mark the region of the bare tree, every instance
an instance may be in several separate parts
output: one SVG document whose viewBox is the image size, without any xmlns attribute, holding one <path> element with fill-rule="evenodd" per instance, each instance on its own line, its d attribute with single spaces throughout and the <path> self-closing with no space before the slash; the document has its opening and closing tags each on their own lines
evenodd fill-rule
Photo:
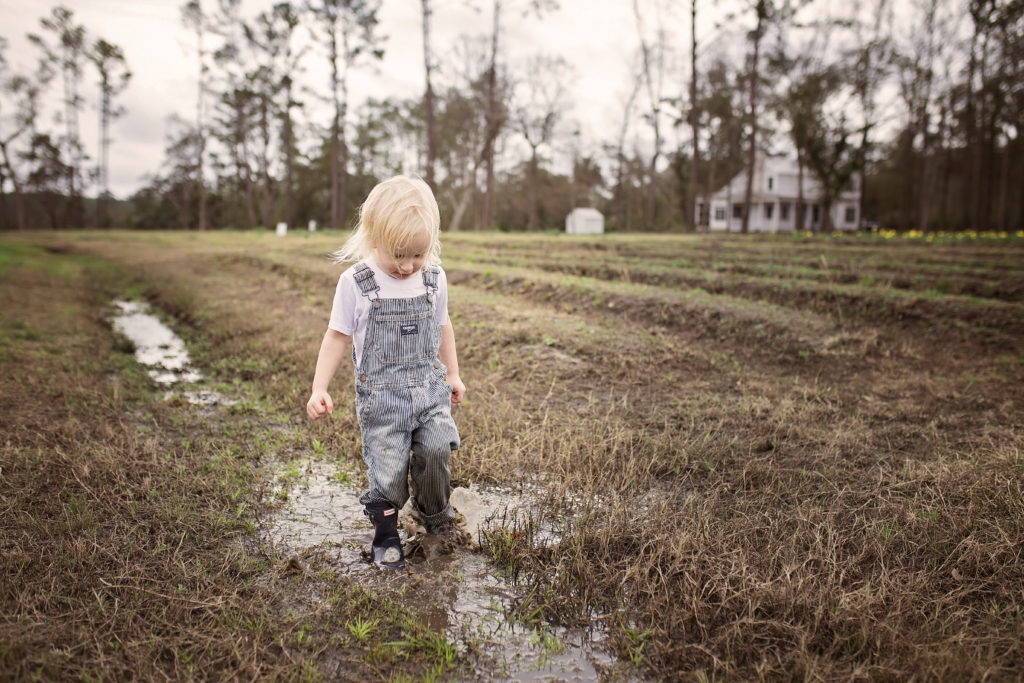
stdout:
<svg viewBox="0 0 1024 683">
<path fill-rule="evenodd" d="M 256 137 L 260 115 L 260 93 L 256 92 L 255 72 L 253 66 L 259 62 L 258 45 L 254 40 L 254 27 L 241 16 L 240 0 L 218 0 L 217 10 L 210 19 L 211 27 L 224 41 L 212 54 L 216 69 L 213 73 L 213 87 L 220 93 L 212 117 L 211 130 L 218 138 L 229 155 L 234 171 L 226 186 L 237 190 L 244 215 L 245 225 L 252 230 L 262 221 L 257 215 L 257 194 L 263 192 L 253 167 L 256 157 Z"/>
<path fill-rule="evenodd" d="M 777 117 L 788 126 L 790 140 L 795 151 L 798 171 L 796 209 L 794 227 L 799 231 L 805 228 L 806 203 L 805 198 L 805 175 L 810 147 L 817 142 L 813 136 L 823 134 L 822 118 L 824 110 L 843 85 L 849 74 L 840 62 L 830 58 L 829 47 L 835 40 L 834 30 L 842 23 L 826 19 L 797 24 L 798 31 L 786 32 L 784 27 L 780 27 L 779 41 L 766 55 L 766 68 L 777 87 L 768 99 Z"/>
<path fill-rule="evenodd" d="M 523 80 L 517 89 L 519 95 L 513 114 L 515 128 L 523 137 L 530 149 L 530 158 L 528 164 L 528 230 L 537 230 L 538 224 L 539 147 L 549 143 L 564 113 L 565 107 L 564 97 L 567 87 L 568 64 L 560 57 L 537 55 L 527 61 Z"/>
<path fill-rule="evenodd" d="M 426 157 L 425 161 L 426 181 L 436 192 L 435 167 L 437 153 L 435 128 L 434 93 L 432 82 L 432 75 L 434 68 L 434 64 L 430 34 L 432 11 L 430 0 L 421 0 L 422 18 L 423 49 L 425 72 L 425 91 L 423 101 L 426 143 Z"/>
<path fill-rule="evenodd" d="M 347 173 L 347 152 L 345 132 L 345 125 L 348 107 L 348 72 L 362 55 L 367 54 L 378 59 L 383 56 L 383 51 L 375 46 L 377 38 L 375 31 L 378 21 L 379 0 L 323 0 L 308 6 L 318 23 L 321 37 L 325 40 L 331 70 L 330 83 L 331 100 L 333 105 L 330 151 L 331 159 L 331 199 L 330 212 L 332 229 L 342 229 L 346 221 L 345 201 Z"/>
<path fill-rule="evenodd" d="M 656 219 L 657 167 L 661 155 L 662 139 L 661 130 L 662 108 L 665 99 L 663 89 L 665 76 L 667 43 L 664 19 L 659 16 L 655 16 L 656 30 L 654 43 L 649 42 L 644 27 L 644 23 L 638 0 L 633 0 L 633 10 L 640 41 L 641 73 L 649 109 L 646 118 L 652 129 L 653 143 L 646 183 L 646 203 L 643 215 L 649 228 L 653 227 Z"/>
<path fill-rule="evenodd" d="M 464 85 L 460 88 L 451 88 L 445 95 L 445 109 L 438 122 L 439 136 L 445 143 L 449 184 L 456 193 L 452 218 L 448 230 L 458 231 L 474 196 L 478 193 L 478 176 L 487 159 L 488 150 L 493 146 L 492 135 L 498 136 L 501 131 L 492 129 L 493 117 L 488 112 L 488 101 L 492 99 L 500 103 L 504 111 L 510 85 L 504 77 L 496 78 L 495 92 L 490 91 L 489 77 L 491 69 L 487 56 L 491 40 L 482 39 L 477 41 L 467 40 L 457 52 L 460 62 L 458 68 Z"/>
<path fill-rule="evenodd" d="M 36 120 L 39 114 L 39 101 L 41 93 L 54 74 L 45 63 L 34 76 L 11 72 L 4 56 L 7 42 L 0 36 L 0 197 L 4 196 L 4 187 L 6 180 L 10 180 L 14 194 L 15 225 L 20 231 L 26 228 L 25 199 L 24 195 L 26 175 L 15 163 L 15 159 L 23 155 L 32 139 Z"/>
<path fill-rule="evenodd" d="M 505 108 L 500 105 L 498 94 L 498 54 L 502 5 L 502 0 L 493 0 L 491 45 L 489 64 L 485 80 L 486 85 L 485 118 L 487 124 L 482 156 L 486 175 L 482 207 L 479 224 L 482 229 L 490 228 L 494 184 L 495 142 L 506 120 Z"/>
<path fill-rule="evenodd" d="M 98 71 L 100 79 L 100 122 L 99 139 L 100 157 L 98 167 L 98 182 L 100 190 L 97 202 L 97 224 L 102 227 L 108 223 L 107 204 L 110 195 L 109 188 L 109 171 L 110 127 L 111 121 L 124 114 L 124 107 L 114 105 L 114 98 L 126 89 L 131 77 L 124 54 L 121 48 L 100 38 L 94 44 L 87 55 Z"/>
<path fill-rule="evenodd" d="M 67 159 L 67 193 L 68 201 L 67 222 L 70 227 L 82 227 L 84 223 L 84 205 L 82 197 L 84 181 L 82 171 L 85 155 L 79 131 L 79 112 L 84 102 L 79 92 L 86 52 L 86 31 L 82 25 L 76 24 L 72 10 L 62 6 L 57 6 L 52 9 L 50 17 L 42 19 L 40 23 L 45 30 L 54 35 L 52 45 L 40 34 L 29 34 L 28 39 L 42 50 L 44 60 L 51 64 L 50 68 L 61 76 L 63 97 L 62 98 L 65 132 L 62 145 Z"/>
<path fill-rule="evenodd" d="M 931 124 L 936 57 L 938 49 L 936 38 L 939 4 L 938 0 L 924 0 L 917 5 L 918 14 L 913 21 L 909 43 L 896 58 L 899 88 L 906 109 L 907 123 L 899 139 L 899 149 L 904 167 L 910 173 L 903 183 L 903 224 L 923 230 L 928 226 L 930 207 L 934 202 L 932 189 L 932 153 L 933 137 Z"/>
<path fill-rule="evenodd" d="M 633 115 L 633 111 L 641 86 L 641 76 L 637 67 L 634 78 L 630 79 L 632 88 L 622 103 L 622 116 L 619 126 L 615 146 L 612 152 L 615 159 L 615 185 L 613 191 L 613 204 L 617 206 L 619 215 L 618 223 L 620 228 L 627 231 L 631 229 L 631 224 L 627 189 L 628 163 L 626 152 L 626 143 Z"/>
<path fill-rule="evenodd" d="M 194 32 L 196 38 L 197 84 L 195 139 L 194 151 L 196 155 L 195 172 L 195 183 L 198 199 L 197 222 L 196 226 L 199 231 L 207 230 L 207 206 L 205 172 L 204 173 L 207 142 L 207 131 L 205 98 L 208 88 L 209 67 L 207 63 L 207 54 L 204 42 L 208 28 L 207 19 L 202 9 L 201 0 L 189 0 L 181 8 L 182 23 Z"/>
<path fill-rule="evenodd" d="M 697 20 L 697 0 L 691 0 L 691 77 L 689 85 L 689 98 L 688 119 L 691 129 L 691 152 L 689 176 L 684 203 L 684 224 L 692 225 L 695 230 L 699 222 L 696 212 L 696 197 L 699 154 L 700 110 L 698 106 L 697 87 L 698 72 L 697 67 L 697 54 L 698 48 L 696 24 Z"/>
<path fill-rule="evenodd" d="M 710 194 L 719 187 L 720 178 L 730 179 L 744 168 L 745 151 L 742 142 L 743 113 L 745 96 L 740 75 L 724 58 L 717 58 L 711 62 L 705 72 L 698 95 L 703 128 L 706 132 L 707 147 L 705 176 L 702 185 L 702 203 L 710 209 Z"/>
<path fill-rule="evenodd" d="M 749 75 L 748 120 L 749 137 L 747 158 L 746 181 L 741 229 L 742 233 L 748 233 L 752 197 L 753 177 L 755 168 L 758 139 L 758 91 L 761 41 L 765 34 L 771 8 L 768 0 L 756 0 L 755 9 L 757 21 L 755 28 L 751 34 L 751 39 L 753 44 Z"/>
<path fill-rule="evenodd" d="M 492 27 L 489 60 L 485 81 L 486 86 L 485 113 L 487 128 L 483 151 L 483 162 L 485 169 L 485 186 L 480 217 L 480 226 L 485 229 L 491 226 L 495 187 L 495 144 L 502 129 L 507 123 L 508 114 L 500 95 L 498 65 L 502 15 L 506 0 L 492 0 Z M 524 4 L 524 15 L 532 11 L 539 16 L 543 11 L 557 7 L 555 0 L 528 0 Z"/>
<path fill-rule="evenodd" d="M 858 174 L 861 182 L 857 215 L 862 222 L 864 215 L 864 200 L 867 193 L 867 160 L 871 153 L 872 145 L 871 134 L 878 122 L 877 92 L 887 74 L 891 64 L 891 37 L 888 32 L 893 24 L 890 0 L 877 0 L 872 9 L 870 34 L 864 36 L 862 24 L 858 19 L 854 20 L 855 37 L 856 43 L 852 57 L 852 83 L 859 102 L 859 107 L 863 122 L 860 146 L 864 151 L 865 166 L 858 170 Z"/>
<path fill-rule="evenodd" d="M 290 2 L 279 2 L 268 12 L 261 13 L 256 19 L 254 27 L 245 33 L 261 65 L 248 81 L 258 86 L 259 126 L 263 142 L 261 164 L 264 224 L 272 224 L 272 182 L 269 174 L 271 126 L 273 119 L 280 118 L 280 144 L 284 162 L 284 220 L 290 227 L 296 224 L 294 195 L 296 152 L 293 111 L 299 105 L 295 98 L 295 78 L 299 72 L 299 61 L 306 50 L 296 50 L 293 44 L 294 35 L 301 18 Z"/>
</svg>

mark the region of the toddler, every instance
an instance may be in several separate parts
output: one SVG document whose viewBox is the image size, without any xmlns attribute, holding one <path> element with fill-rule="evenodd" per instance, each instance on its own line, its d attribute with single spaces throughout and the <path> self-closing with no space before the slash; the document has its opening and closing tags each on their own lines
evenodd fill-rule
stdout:
<svg viewBox="0 0 1024 683">
<path fill-rule="evenodd" d="M 352 350 L 355 373 L 356 410 L 362 437 L 362 453 L 368 469 L 369 489 L 359 498 L 375 528 L 371 557 L 377 566 L 389 569 L 404 569 L 404 557 L 397 529 L 398 512 L 409 498 L 408 477 L 411 473 L 413 503 L 430 533 L 446 532 L 456 516 L 450 504 L 450 454 L 459 447 L 460 438 L 451 414 L 451 404 L 461 402 L 466 390 L 459 374 L 454 333 L 447 309 L 447 282 L 440 264 L 439 209 L 428 184 L 418 179 L 398 175 L 375 186 L 360 209 L 358 225 L 340 250 L 332 254 L 336 262 L 359 262 L 341 275 L 336 289 L 330 321 L 319 352 L 307 413 L 314 420 L 334 410 L 328 386 L 342 359 Z"/>
</svg>

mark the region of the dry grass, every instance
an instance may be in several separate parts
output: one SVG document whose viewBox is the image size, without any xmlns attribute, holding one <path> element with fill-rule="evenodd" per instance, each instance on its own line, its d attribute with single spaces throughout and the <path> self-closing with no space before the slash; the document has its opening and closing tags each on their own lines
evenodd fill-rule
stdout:
<svg viewBox="0 0 1024 683">
<path fill-rule="evenodd" d="M 531 533 L 495 532 L 488 547 L 495 562 L 523 581 L 519 617 L 571 624 L 601 622 L 620 656 L 654 678 L 949 679 L 1014 678 L 1024 666 L 1024 571 L 1019 560 L 1024 541 L 1024 437 L 1019 419 L 1024 403 L 1020 246 L 915 248 L 892 255 L 883 244 L 671 237 L 588 240 L 459 235 L 444 244 L 453 275 L 452 310 L 470 400 L 456 413 L 465 444 L 453 462 L 457 481 L 511 484 L 526 479 L 546 487 L 542 521 L 563 523 L 562 543 L 545 547 Z M 339 409 L 331 425 L 303 426 L 301 408 L 338 273 L 322 258 L 340 237 L 90 235 L 90 239 L 51 238 L 65 247 L 101 256 L 137 273 L 146 296 L 189 326 L 204 364 L 220 379 L 248 386 L 259 409 L 243 417 L 254 425 L 269 420 L 326 441 L 331 451 L 359 460 L 346 372 L 335 383 Z M 36 443 L 110 443 L 97 406 L 70 435 L 40 437 L 42 426 L 25 429 L 3 457 L 28 458 Z M 339 648 L 323 633 L 302 651 L 310 662 L 349 661 L 389 671 L 405 662 L 393 652 L 328 656 Z M 237 569 L 245 551 L 222 550 L 226 563 L 203 567 L 227 596 L 253 574 Z M 389 587 L 374 588 L 391 603 L 378 617 L 409 641 L 424 642 Z M 943 267 L 958 266 L 962 293 L 982 294 L 985 273 L 998 273 L 999 288 L 981 300 L 935 291 Z M 315 624 L 339 623 L 360 588 L 347 586 L 348 600 L 303 612 Z M 240 595 L 280 623 L 268 632 L 298 628 L 253 587 Z M 10 495 L 27 496 L 3 508 L 9 516 L 37 492 L 23 465 Z M 138 523 L 152 525 L 161 519 L 159 503 L 136 494 Z M 55 616 L 63 590 L 40 589 L 49 570 L 32 579 Z M 157 443 L 180 432 L 162 420 L 140 439 Z M 270 668 L 288 658 L 268 644 L 253 661 Z M 229 641 L 203 660 L 211 672 L 228 659 Z M 22 662 L 44 658 L 41 638 L 19 650 Z M 75 507 L 66 495 L 44 516 L 67 517 Z M 239 531 L 230 525 L 187 536 L 223 538 Z M 38 528 L 19 516 L 18 539 L 38 537 Z M 56 565 L 30 552 L 25 572 Z M 212 451 L 174 454 L 201 467 Z M 97 611 L 82 592 L 71 594 L 76 610 Z M 112 597 L 147 599 L 141 583 Z M 181 606 L 195 620 L 219 609 Z M 183 585 L 203 595 L 199 578 L 185 573 Z M 118 402 L 103 420 L 123 419 L 126 406 Z M 918 294 L 893 293 L 897 277 Z M 84 494 L 72 480 L 50 486 Z M 180 672 L 169 650 L 164 671 Z M 161 546 L 176 541 L 147 528 Z M 679 287 L 705 290 L 689 297 Z M 163 595 L 162 610 L 177 604 Z"/>
</svg>

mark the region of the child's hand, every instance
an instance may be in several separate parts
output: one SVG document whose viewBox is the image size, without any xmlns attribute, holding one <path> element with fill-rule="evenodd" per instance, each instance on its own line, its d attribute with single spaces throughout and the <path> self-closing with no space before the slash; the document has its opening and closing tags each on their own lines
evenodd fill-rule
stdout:
<svg viewBox="0 0 1024 683">
<path fill-rule="evenodd" d="M 452 389 L 451 399 L 452 403 L 460 403 L 465 394 L 466 388 L 458 374 L 453 374 L 449 373 L 446 378 Z"/>
<path fill-rule="evenodd" d="M 320 390 L 314 390 L 306 405 L 307 414 L 311 419 L 315 420 L 326 413 L 333 414 L 333 402 L 328 392 Z"/>
</svg>

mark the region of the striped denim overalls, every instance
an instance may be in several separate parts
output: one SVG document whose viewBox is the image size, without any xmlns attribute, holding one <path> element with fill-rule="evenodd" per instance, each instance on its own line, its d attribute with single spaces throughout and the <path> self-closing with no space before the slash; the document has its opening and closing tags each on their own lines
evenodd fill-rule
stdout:
<svg viewBox="0 0 1024 683">
<path fill-rule="evenodd" d="M 426 525 L 440 525 L 453 521 L 455 516 L 450 504 L 450 455 L 460 444 L 459 434 L 451 414 L 451 386 L 445 381 L 446 369 L 438 358 L 441 336 L 434 303 L 439 271 L 436 266 L 424 266 L 421 272 L 428 293 L 416 297 L 381 299 L 373 271 L 365 263 L 355 266 L 355 279 L 362 295 L 372 301 L 355 385 L 357 414 L 362 434 L 362 453 L 368 468 L 369 489 L 360 498 L 361 504 L 388 503 L 401 509 L 409 497 L 407 478 L 411 472 L 414 502 Z"/>
</svg>

